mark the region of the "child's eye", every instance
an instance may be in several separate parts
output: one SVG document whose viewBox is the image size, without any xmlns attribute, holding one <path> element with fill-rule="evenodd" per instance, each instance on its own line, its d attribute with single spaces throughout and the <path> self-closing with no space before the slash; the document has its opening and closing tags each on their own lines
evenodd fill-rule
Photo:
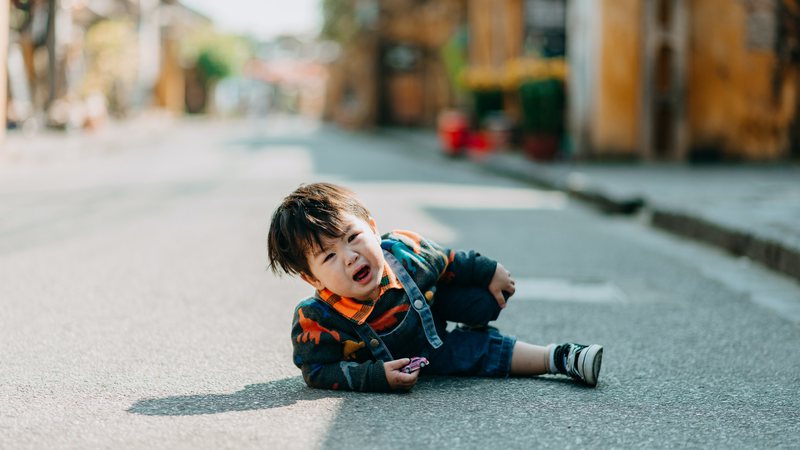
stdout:
<svg viewBox="0 0 800 450">
<path fill-rule="evenodd" d="M 323 263 L 328 261 L 333 258 L 334 254 L 335 253 L 330 253 L 326 255 L 323 261 Z"/>
<path fill-rule="evenodd" d="M 355 234 L 350 235 L 348 239 L 348 243 L 349 242 L 353 241 L 356 237 L 358 237 L 360 233 L 353 233 Z"/>
</svg>

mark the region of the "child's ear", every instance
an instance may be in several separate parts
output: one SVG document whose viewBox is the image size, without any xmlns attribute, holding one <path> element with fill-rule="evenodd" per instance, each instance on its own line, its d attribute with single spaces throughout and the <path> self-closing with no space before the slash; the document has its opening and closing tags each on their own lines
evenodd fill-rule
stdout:
<svg viewBox="0 0 800 450">
<path fill-rule="evenodd" d="M 376 221 L 370 216 L 368 220 L 368 223 L 372 230 L 376 235 L 380 235 L 378 231 Z"/>
<path fill-rule="evenodd" d="M 316 279 L 313 275 L 306 274 L 305 272 L 301 272 L 300 275 L 301 279 L 302 279 L 311 285 L 316 289 L 321 291 L 324 287 L 320 281 Z"/>
</svg>

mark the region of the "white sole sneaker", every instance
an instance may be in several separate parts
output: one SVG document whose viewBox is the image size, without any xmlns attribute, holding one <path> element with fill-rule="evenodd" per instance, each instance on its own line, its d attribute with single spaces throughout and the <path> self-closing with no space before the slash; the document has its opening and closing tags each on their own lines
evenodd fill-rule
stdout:
<svg viewBox="0 0 800 450">
<path fill-rule="evenodd" d="M 580 354 L 578 358 L 578 366 L 582 373 L 585 383 L 590 386 L 596 386 L 602 361 L 603 347 L 597 344 L 592 344 L 580 351 Z"/>
</svg>

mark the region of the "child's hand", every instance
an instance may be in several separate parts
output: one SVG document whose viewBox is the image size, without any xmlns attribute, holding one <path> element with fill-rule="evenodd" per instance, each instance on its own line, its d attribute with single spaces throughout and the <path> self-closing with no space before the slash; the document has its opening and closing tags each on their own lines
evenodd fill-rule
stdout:
<svg viewBox="0 0 800 450">
<path fill-rule="evenodd" d="M 410 390 L 417 382 L 419 371 L 408 374 L 401 371 L 402 368 L 409 364 L 410 360 L 408 357 L 391 361 L 384 362 L 384 368 L 387 380 L 392 390 Z"/>
<path fill-rule="evenodd" d="M 498 263 L 492 279 L 488 287 L 488 289 L 495 298 L 501 308 L 504 308 L 506 304 L 506 297 L 504 297 L 503 292 L 507 293 L 510 298 L 515 292 L 515 283 L 510 273 L 502 264 Z"/>
</svg>

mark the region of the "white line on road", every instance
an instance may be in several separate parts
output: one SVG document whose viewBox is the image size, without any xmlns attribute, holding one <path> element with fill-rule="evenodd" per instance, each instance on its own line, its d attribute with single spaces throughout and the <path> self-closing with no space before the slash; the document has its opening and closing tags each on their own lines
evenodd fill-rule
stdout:
<svg viewBox="0 0 800 450">
<path fill-rule="evenodd" d="M 626 302 L 626 296 L 622 290 L 612 282 L 606 281 L 591 281 L 550 278 L 521 278 L 516 280 L 516 292 L 513 299 L 519 301 L 557 301 L 603 303 L 613 303 Z"/>
</svg>

